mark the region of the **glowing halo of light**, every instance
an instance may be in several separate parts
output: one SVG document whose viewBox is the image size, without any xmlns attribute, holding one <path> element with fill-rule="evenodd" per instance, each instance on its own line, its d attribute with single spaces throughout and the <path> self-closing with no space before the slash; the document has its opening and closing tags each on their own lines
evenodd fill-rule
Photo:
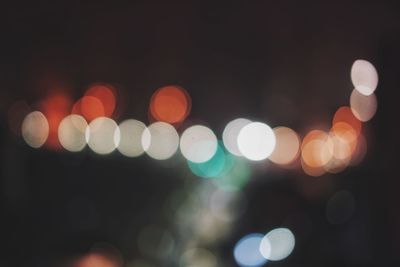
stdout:
<svg viewBox="0 0 400 267">
<path fill-rule="evenodd" d="M 157 121 L 163 121 L 172 124 L 177 124 L 182 122 L 189 115 L 191 108 L 191 99 L 189 95 L 186 90 L 178 86 L 172 85 L 159 88 L 152 96 L 150 102 L 150 109 L 149 107 L 150 115 Z"/>
<path fill-rule="evenodd" d="M 118 151 L 125 156 L 130 157 L 138 157 L 144 153 L 144 149 L 142 145 L 142 137 L 144 130 L 145 132 L 146 127 L 144 123 L 140 121 L 132 119 L 129 119 L 124 121 L 119 124 L 119 129 L 120 133 L 119 142 L 118 141 L 118 131 L 115 132 L 115 142 L 117 146 Z"/>
<path fill-rule="evenodd" d="M 277 164 L 282 165 L 286 165 L 291 163 L 297 158 L 299 154 L 300 144 L 300 139 L 297 133 L 293 130 L 287 127 L 284 127 L 275 127 L 273 130 L 275 134 L 276 138 L 276 145 L 274 150 L 270 156 L 269 155 L 269 160 Z"/>
<path fill-rule="evenodd" d="M 217 259 L 216 259 L 215 255 L 208 250 L 201 248 L 190 248 L 183 253 L 180 259 L 180 266 L 185 266 L 212 267 L 217 267 L 218 265 Z"/>
<path fill-rule="evenodd" d="M 119 141 L 119 137 L 120 133 L 117 123 L 113 120 L 109 118 L 105 117 L 100 117 L 95 119 L 91 122 L 87 128 L 85 136 L 86 136 L 86 140 L 88 144 L 92 151 L 98 154 L 103 155 L 109 154 L 113 152 L 116 148 Z M 116 135 L 117 133 L 117 139 Z"/>
<path fill-rule="evenodd" d="M 178 149 L 179 145 L 179 136 L 175 129 L 171 124 L 164 122 L 159 121 L 152 124 L 146 128 L 143 132 L 141 141 L 144 151 L 152 158 L 159 160 L 165 160 L 173 156 Z"/>
<path fill-rule="evenodd" d="M 366 96 L 371 95 L 375 91 L 378 84 L 378 74 L 373 64 L 366 60 L 359 59 L 354 62 L 351 68 L 351 79 L 354 86 L 357 91 Z"/>
<path fill-rule="evenodd" d="M 33 111 L 26 115 L 23 121 L 21 126 L 21 130 L 22 136 L 26 143 L 33 148 L 38 148 L 44 145 L 49 135 L 49 124 L 47 119 L 44 114 L 38 111 Z"/>
<path fill-rule="evenodd" d="M 258 161 L 263 160 L 269 157 L 272 153 L 275 147 L 276 142 L 276 138 L 274 133 L 272 129 L 266 124 L 259 122 L 252 122 L 243 127 L 240 131 L 238 137 L 238 147 L 243 156 L 250 160 L 254 161 Z"/>
<path fill-rule="evenodd" d="M 106 115 L 104 109 L 104 107 L 102 103 L 98 98 L 91 96 L 84 96 L 81 98 L 73 105 L 71 113 L 73 114 L 77 114 L 82 116 L 89 122 L 90 122 L 95 119 L 100 117 L 104 117 Z"/>
<path fill-rule="evenodd" d="M 83 150 L 87 144 L 85 135 L 86 129 L 88 125 L 85 119 L 79 115 L 73 114 L 66 117 L 60 122 L 58 130 L 58 137 L 61 145 L 65 149 L 71 152 L 78 152 Z"/>
<path fill-rule="evenodd" d="M 342 122 L 346 123 L 351 126 L 356 133 L 357 137 L 361 132 L 362 128 L 362 124 L 361 121 L 356 118 L 353 113 L 350 107 L 346 106 L 341 106 L 335 113 L 332 122 L 332 127 L 335 127 L 335 124 Z"/>
<path fill-rule="evenodd" d="M 186 129 L 183 133 L 181 137 L 180 144 L 180 149 L 183 156 L 188 160 L 195 163 L 201 163 L 205 162 L 209 160 L 213 157 L 217 150 L 218 144 L 217 138 L 211 129 L 205 126 L 201 125 L 195 125 Z"/>
<path fill-rule="evenodd" d="M 288 257 L 292 252 L 295 246 L 295 238 L 293 234 L 289 229 L 285 228 L 276 228 L 271 231 L 264 236 L 261 242 L 260 247 L 260 252 L 267 260 L 274 261 L 279 261 L 284 259 Z"/>
<path fill-rule="evenodd" d="M 107 117 L 111 117 L 113 114 L 115 110 L 116 106 L 116 97 L 115 93 L 116 89 L 112 86 L 108 84 L 98 83 L 90 85 L 85 94 L 84 98 L 87 97 L 91 97 L 95 98 L 99 100 L 103 108 L 103 116 Z"/>
<path fill-rule="evenodd" d="M 224 129 L 222 137 L 223 142 L 226 149 L 232 154 L 238 156 L 242 156 L 242 154 L 239 150 L 237 141 L 240 130 L 245 126 L 251 122 L 250 120 L 242 118 L 238 118 L 233 120 L 228 123 Z"/>
<path fill-rule="evenodd" d="M 264 235 L 258 233 L 254 233 L 245 236 L 238 241 L 235 246 L 233 252 L 234 258 L 236 262 L 239 266 L 246 267 L 259 267 L 263 265 L 267 262 L 267 259 L 261 254 L 260 249 L 260 244 L 264 237 Z"/>
<path fill-rule="evenodd" d="M 375 95 L 373 93 L 367 96 L 366 96 L 362 94 L 358 91 L 354 89 L 350 97 L 350 106 L 353 113 L 356 118 L 363 122 L 367 122 L 373 118 L 377 110 L 377 99 Z"/>
</svg>

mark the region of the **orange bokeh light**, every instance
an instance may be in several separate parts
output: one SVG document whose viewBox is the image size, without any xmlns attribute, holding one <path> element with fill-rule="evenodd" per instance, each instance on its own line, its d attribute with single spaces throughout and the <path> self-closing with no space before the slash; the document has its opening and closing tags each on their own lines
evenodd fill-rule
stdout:
<svg viewBox="0 0 400 267">
<path fill-rule="evenodd" d="M 184 121 L 189 114 L 191 109 L 191 101 L 190 97 L 186 91 L 182 88 L 178 86 L 167 86 L 159 89 L 154 93 L 150 101 L 150 106 L 149 111 L 151 116 L 154 120 L 167 122 L 171 124 L 178 124 Z"/>
<path fill-rule="evenodd" d="M 102 103 L 98 98 L 90 96 L 84 96 L 75 103 L 72 109 L 72 114 L 78 114 L 83 116 L 89 122 L 95 119 L 96 118 L 106 116 L 105 108 L 104 107 Z"/>
<path fill-rule="evenodd" d="M 336 124 L 340 122 L 347 123 L 355 132 L 357 136 L 361 133 L 362 128 L 362 124 L 354 115 L 350 107 L 345 106 L 341 106 L 336 112 L 333 119 L 333 120 L 332 124 L 334 128 Z"/>
<path fill-rule="evenodd" d="M 72 101 L 69 97 L 62 93 L 56 93 L 49 96 L 42 101 L 41 101 L 39 105 L 40 109 L 43 113 L 47 119 L 49 126 L 49 136 L 45 145 L 47 147 L 51 149 L 55 149 L 56 150 L 61 149 L 61 145 L 58 138 L 58 129 L 59 125 L 63 118 L 67 116 L 69 113 Z"/>
<path fill-rule="evenodd" d="M 85 94 L 85 97 L 90 97 L 97 98 L 100 102 L 102 104 L 103 112 L 104 112 L 103 116 L 110 117 L 112 116 L 115 110 L 116 106 L 116 92 L 115 88 L 110 85 L 106 84 L 94 84 L 89 87 Z M 96 108 L 98 108 L 97 104 L 96 103 Z"/>
<path fill-rule="evenodd" d="M 114 261 L 100 254 L 96 253 L 92 253 L 88 255 L 75 262 L 72 267 L 119 267 L 120 265 Z"/>
</svg>

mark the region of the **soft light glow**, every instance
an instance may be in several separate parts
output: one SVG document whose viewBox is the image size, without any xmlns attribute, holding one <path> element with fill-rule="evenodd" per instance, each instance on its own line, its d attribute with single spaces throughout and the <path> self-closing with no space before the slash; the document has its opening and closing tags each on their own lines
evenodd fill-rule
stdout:
<svg viewBox="0 0 400 267">
<path fill-rule="evenodd" d="M 299 137 L 297 133 L 291 129 L 287 127 L 275 127 L 274 131 L 276 138 L 276 144 L 275 148 L 273 152 L 269 157 L 271 161 L 277 164 L 286 165 L 284 164 L 289 164 L 295 160 L 299 156 L 300 141 Z"/>
<path fill-rule="evenodd" d="M 253 122 L 241 128 L 238 138 L 238 143 L 239 151 L 248 159 L 255 161 L 263 160 L 270 156 L 273 151 L 275 147 L 276 142 L 276 138 L 274 133 L 272 129 L 266 124 L 258 122 Z"/>
<path fill-rule="evenodd" d="M 216 190 L 212 195 L 210 199 L 210 204 L 209 202 L 211 212 L 215 217 L 222 221 L 227 222 L 231 222 L 244 212 L 246 207 L 247 201 L 243 193 L 237 192 L 228 192 L 221 190 Z"/>
<path fill-rule="evenodd" d="M 160 259 L 164 259 L 169 257 L 174 250 L 175 242 L 173 237 L 170 232 L 165 229 L 159 227 L 154 225 L 150 225 L 141 230 L 138 237 L 138 247 L 141 253 L 146 256 L 153 257 Z"/>
<path fill-rule="evenodd" d="M 167 123 L 163 122 L 155 122 L 145 129 L 142 136 L 142 144 L 143 148 L 148 155 L 153 158 L 159 160 L 164 160 L 169 158 L 173 156 L 177 150 L 179 145 L 179 138 L 178 134 L 173 126 Z"/>
<path fill-rule="evenodd" d="M 260 251 L 263 256 L 267 259 L 273 261 L 279 261 L 284 259 L 288 257 L 292 252 L 295 246 L 295 238 L 293 234 L 289 229 L 285 228 L 278 228 L 269 232 L 262 240 L 260 246 Z"/>
<path fill-rule="evenodd" d="M 242 154 L 239 150 L 237 140 L 238 142 L 238 136 L 241 129 L 252 121 L 248 120 L 249 119 L 239 118 L 234 120 L 233 120 L 227 124 L 223 132 L 223 136 L 222 137 L 224 145 L 227 150 L 234 155 L 238 156 L 242 156 Z"/>
<path fill-rule="evenodd" d="M 108 154 L 114 151 L 119 141 L 120 132 L 118 126 L 115 121 L 109 118 L 103 117 L 99 117 L 92 121 L 86 131 L 86 140 L 89 146 L 95 153 L 105 155 L 103 154 Z"/>
<path fill-rule="evenodd" d="M 180 266 L 212 267 L 217 267 L 218 265 L 216 257 L 209 251 L 201 248 L 193 248 L 186 251 L 185 251 L 180 260 Z"/>
<path fill-rule="evenodd" d="M 261 234 L 256 233 L 254 234 L 250 234 L 244 237 L 238 241 L 234 248 L 234 258 L 236 262 L 239 266 L 246 267 L 256 267 L 264 265 L 268 260 L 261 254 L 260 249 L 261 242 L 264 236 Z"/>
<path fill-rule="evenodd" d="M 373 94 L 366 96 L 360 93 L 356 90 L 354 89 L 350 97 L 350 106 L 353 113 L 356 118 L 363 122 L 370 121 L 368 120 L 372 119 L 375 114 L 377 110 L 377 100 L 375 94 Z"/>
<path fill-rule="evenodd" d="M 319 130 L 311 130 L 304 138 L 301 147 L 301 162 L 304 172 L 311 176 L 319 176 L 325 173 L 324 165 L 328 164 L 333 157 L 333 149 L 334 145 L 330 137 L 326 132 Z"/>
<path fill-rule="evenodd" d="M 73 152 L 78 152 L 82 150 L 86 145 L 85 133 L 88 126 L 87 122 L 82 116 L 73 114 L 66 117 L 62 120 L 59 126 L 58 131 L 58 137 L 61 145 L 67 150 Z"/>
<path fill-rule="evenodd" d="M 248 182 L 250 178 L 251 174 L 251 169 L 249 165 L 248 167 L 248 162 L 243 160 L 240 158 L 236 158 L 232 155 L 231 157 L 227 156 L 225 164 L 228 165 L 228 172 L 222 174 L 215 179 L 211 180 L 218 186 L 218 188 L 224 191 L 233 192 L 241 190 Z"/>
<path fill-rule="evenodd" d="M 99 100 L 103 109 L 104 115 L 102 116 L 110 117 L 113 115 L 116 105 L 116 95 L 115 97 L 116 90 L 114 87 L 108 84 L 94 84 L 89 87 L 85 94 L 85 97 L 93 97 Z"/>
<path fill-rule="evenodd" d="M 145 152 L 142 145 L 142 134 L 146 128 L 145 124 L 140 121 L 132 119 L 130 119 L 122 122 L 119 126 L 120 136 L 120 140 L 118 144 L 118 131 L 116 131 L 115 138 L 115 142 L 118 146 L 117 148 L 120 153 L 128 157 L 135 157 L 139 156 Z"/>
<path fill-rule="evenodd" d="M 22 123 L 21 130 L 23 138 L 28 145 L 34 148 L 38 148 L 42 146 L 46 141 L 49 135 L 49 126 L 48 122 L 46 118 L 40 111 L 35 111 L 28 114 L 25 118 Z"/>
<path fill-rule="evenodd" d="M 98 98 L 91 96 L 84 96 L 75 103 L 72 109 L 72 114 L 78 114 L 83 116 L 86 120 L 90 122 L 96 118 L 105 116 L 105 114 L 104 107 L 102 103 Z"/>
<path fill-rule="evenodd" d="M 200 125 L 194 125 L 185 130 L 181 136 L 180 147 L 181 152 L 186 159 L 195 163 L 201 163 L 205 162 L 209 160 L 213 157 L 217 150 L 218 143 L 215 135 L 212 130 L 204 126 Z"/>
<path fill-rule="evenodd" d="M 378 84 L 378 74 L 374 66 L 368 61 L 359 59 L 355 61 L 352 66 L 351 71 L 351 78 L 352 82 L 355 87 L 361 94 L 366 95 L 371 95 L 375 90 Z"/>
<path fill-rule="evenodd" d="M 72 264 L 72 267 L 120 267 L 120 264 L 115 261 L 111 259 L 110 259 L 104 255 L 97 253 L 89 253 L 91 254 L 87 255 L 80 259 L 76 261 Z"/>
<path fill-rule="evenodd" d="M 338 109 L 334 115 L 332 123 L 332 127 L 335 127 L 335 124 L 342 122 L 347 123 L 355 132 L 357 136 L 359 135 L 362 129 L 362 124 L 354 115 L 350 107 L 344 106 L 343 106 Z"/>
<path fill-rule="evenodd" d="M 191 101 L 190 97 L 186 91 L 182 88 L 178 86 L 166 86 L 157 90 L 153 95 L 150 101 L 150 114 L 155 120 L 167 122 L 173 124 L 181 123 L 185 118 L 189 115 L 191 107 Z"/>
</svg>

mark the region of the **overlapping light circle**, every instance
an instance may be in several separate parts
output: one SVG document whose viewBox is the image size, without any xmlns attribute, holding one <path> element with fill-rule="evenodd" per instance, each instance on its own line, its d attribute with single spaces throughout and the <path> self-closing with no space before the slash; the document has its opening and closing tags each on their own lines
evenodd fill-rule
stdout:
<svg viewBox="0 0 400 267">
<path fill-rule="evenodd" d="M 234 258 L 236 262 L 239 266 L 246 267 L 258 267 L 263 265 L 268 261 L 261 253 L 260 246 L 264 236 L 258 233 L 255 233 L 247 235 L 238 241 L 234 248 Z"/>
<path fill-rule="evenodd" d="M 169 158 L 173 156 L 177 150 L 179 145 L 179 137 L 174 127 L 168 123 L 162 122 L 155 122 L 143 131 L 142 138 L 142 144 L 143 148 L 148 155 L 153 158 L 159 160 L 164 160 Z"/>
<path fill-rule="evenodd" d="M 211 129 L 205 126 L 201 125 L 195 125 L 186 129 L 183 133 L 181 137 L 180 144 L 180 149 L 182 154 L 186 159 L 195 163 L 201 163 L 205 162 L 209 160 L 213 157 L 217 150 L 218 144 L 217 138 Z"/>
<path fill-rule="evenodd" d="M 285 228 L 276 228 L 271 231 L 263 237 L 260 246 L 260 252 L 267 260 L 274 261 L 279 261 L 284 259 L 288 257 L 292 252 L 295 246 L 295 238 L 293 234 L 289 229 Z"/>
<path fill-rule="evenodd" d="M 21 130 L 22 136 L 26 143 L 30 146 L 34 148 L 38 148 L 42 146 L 46 141 L 49 135 L 49 124 L 45 116 L 41 112 L 37 111 L 33 111 L 26 116 L 22 123 Z"/>
<path fill-rule="evenodd" d="M 115 143 L 118 144 L 117 148 L 120 153 L 128 157 L 138 157 L 144 153 L 144 149 L 142 145 L 142 137 L 144 130 L 145 132 L 146 127 L 144 123 L 140 121 L 132 119 L 128 119 L 119 124 L 119 129 L 120 135 L 118 138 L 118 131 L 115 132 Z M 117 142 L 119 137 L 119 143 Z"/>
<path fill-rule="evenodd" d="M 90 148 L 96 153 L 102 155 L 109 154 L 114 151 L 119 143 L 120 136 L 120 132 L 118 126 L 115 121 L 109 118 L 105 117 L 100 117 L 93 120 L 89 125 L 86 131 L 86 140 Z"/>
<path fill-rule="evenodd" d="M 85 119 L 79 115 L 73 114 L 64 118 L 61 122 L 58 129 L 58 137 L 61 145 L 67 150 L 73 152 L 78 152 L 83 150 L 87 143 L 85 135 L 88 125 Z"/>
<path fill-rule="evenodd" d="M 351 78 L 352 82 L 356 89 L 362 94 L 367 96 L 372 94 L 375 90 L 378 84 L 378 74 L 373 64 L 365 60 L 359 59 L 354 62 L 351 68 Z"/>
<path fill-rule="evenodd" d="M 222 137 L 225 148 L 232 154 L 238 156 L 242 156 L 242 154 L 239 149 L 238 144 L 238 135 L 242 128 L 251 122 L 250 120 L 242 118 L 238 118 L 231 121 L 227 124 L 223 132 L 223 133 Z"/>
</svg>

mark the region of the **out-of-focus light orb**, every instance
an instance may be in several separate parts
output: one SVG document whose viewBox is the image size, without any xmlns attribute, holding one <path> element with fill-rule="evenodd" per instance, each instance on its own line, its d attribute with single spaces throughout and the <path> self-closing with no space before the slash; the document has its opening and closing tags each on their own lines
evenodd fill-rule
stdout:
<svg viewBox="0 0 400 267">
<path fill-rule="evenodd" d="M 277 127 L 273 129 L 276 137 L 276 145 L 274 150 L 269 158 L 273 163 L 284 165 L 289 164 L 297 158 L 299 154 L 300 143 L 300 139 L 297 133 L 293 130 L 287 127 Z"/>
<path fill-rule="evenodd" d="M 113 260 L 107 258 L 107 257 L 97 253 L 92 253 L 76 261 L 72 266 L 73 267 L 121 267 L 118 263 L 113 261 Z"/>
<path fill-rule="evenodd" d="M 351 69 L 351 78 L 352 82 L 355 87 L 361 94 L 366 95 L 371 95 L 375 90 L 378 84 L 378 74 L 374 66 L 368 61 L 359 59 L 354 62 Z"/>
<path fill-rule="evenodd" d="M 289 229 L 285 228 L 276 228 L 263 237 L 260 246 L 260 251 L 263 256 L 268 260 L 275 261 L 279 261 L 284 259 L 288 257 L 292 252 L 295 246 L 295 238 L 293 234 Z"/>
<path fill-rule="evenodd" d="M 99 117 L 103 117 L 106 115 L 104 109 L 104 107 L 102 103 L 98 98 L 91 96 L 84 96 L 76 102 L 73 106 L 71 114 L 77 114 L 81 115 L 89 122 Z"/>
<path fill-rule="evenodd" d="M 258 233 L 254 233 L 246 236 L 239 240 L 235 246 L 233 254 L 236 262 L 239 266 L 246 267 L 258 267 L 263 265 L 268 261 L 261 253 L 260 248 L 261 242 L 264 236 Z"/>
<path fill-rule="evenodd" d="M 115 150 L 119 141 L 120 132 L 118 126 L 115 121 L 109 118 L 105 117 L 99 117 L 92 121 L 86 131 L 86 140 L 89 146 L 95 153 L 103 155 L 111 153 Z"/>
<path fill-rule="evenodd" d="M 173 126 L 167 123 L 163 122 L 155 122 L 145 129 L 142 135 L 142 144 L 143 148 L 148 155 L 152 158 L 159 160 L 164 160 L 169 158 L 173 156 L 177 150 L 179 145 L 179 136 L 177 132 Z"/>
<path fill-rule="evenodd" d="M 167 122 L 172 124 L 176 124 L 181 122 L 189 115 L 191 107 L 191 100 L 189 94 L 182 88 L 178 86 L 166 86 L 157 90 L 153 95 L 150 101 L 150 114 L 155 120 Z"/>
<path fill-rule="evenodd" d="M 169 257 L 174 250 L 175 242 L 173 237 L 170 232 L 165 229 L 159 227 L 154 225 L 150 225 L 141 230 L 138 237 L 138 247 L 141 253 L 146 256 L 155 258 L 160 259 L 165 259 Z"/>
<path fill-rule="evenodd" d="M 61 122 L 58 129 L 58 137 L 61 145 L 67 150 L 73 152 L 78 152 L 83 150 L 87 143 L 85 135 L 88 125 L 86 121 L 82 116 L 73 114 L 64 118 Z"/>
<path fill-rule="evenodd" d="M 238 143 L 238 137 L 240 130 L 245 126 L 252 122 L 248 119 L 240 118 L 234 120 L 233 120 L 227 124 L 223 132 L 222 138 L 223 140 L 224 145 L 227 150 L 234 155 L 238 156 L 242 156 L 242 154 L 239 150 Z"/>
<path fill-rule="evenodd" d="M 272 129 L 266 124 L 259 122 L 252 122 L 243 127 L 240 131 L 238 137 L 238 146 L 239 150 L 247 159 L 255 161 L 259 161 L 265 159 L 271 155 L 275 147 L 276 143 L 276 138 L 274 133 Z"/>
<path fill-rule="evenodd" d="M 196 163 L 189 161 L 188 160 L 188 165 L 191 171 L 196 175 L 200 177 L 206 178 L 210 178 L 217 177 L 223 173 L 229 170 L 231 166 L 228 161 L 231 160 L 227 158 L 231 155 L 226 154 L 222 146 L 222 144 L 218 144 L 217 150 L 213 157 L 209 160 L 205 162 L 201 163 Z"/>
<path fill-rule="evenodd" d="M 49 125 L 47 120 L 45 116 L 41 112 L 37 111 L 33 111 L 26 116 L 22 123 L 21 130 L 23 138 L 28 145 L 34 148 L 38 148 L 42 146 L 46 141 L 49 135 Z"/>
<path fill-rule="evenodd" d="M 369 120 L 373 118 L 377 110 L 377 100 L 375 94 L 373 94 L 366 96 L 360 93 L 356 90 L 354 89 L 350 97 L 350 106 L 353 113 L 356 118 L 363 122 L 369 121 Z"/>
<path fill-rule="evenodd" d="M 304 172 L 311 176 L 319 176 L 325 173 L 324 167 L 330 162 L 333 157 L 334 150 L 334 145 L 328 133 L 320 130 L 312 130 L 304 137 L 301 146 L 301 162 Z"/>
<path fill-rule="evenodd" d="M 112 116 L 116 107 L 116 89 L 112 86 L 108 84 L 102 84 L 98 83 L 100 84 L 94 84 L 89 87 L 85 94 L 85 97 L 93 97 L 99 100 L 103 109 L 104 115 L 102 116 L 110 117 Z"/>
<path fill-rule="evenodd" d="M 217 150 L 218 144 L 217 138 L 211 129 L 201 125 L 195 125 L 186 129 L 183 133 L 181 137 L 180 144 L 180 149 L 183 156 L 188 160 L 195 163 L 201 163 L 205 162 L 209 160 L 213 157 Z"/>
<path fill-rule="evenodd" d="M 193 248 L 184 252 L 184 253 L 181 257 L 180 262 L 180 266 L 184 266 L 209 267 L 217 267 L 218 263 L 216 257 L 209 251 L 205 249 L 199 248 Z"/>
<path fill-rule="evenodd" d="M 349 220 L 354 212 L 355 208 L 355 201 L 353 195 L 349 192 L 344 190 L 335 193 L 329 200 L 326 207 L 326 213 L 327 219 L 330 223 L 335 224 L 340 224 L 344 223 Z"/>
<path fill-rule="evenodd" d="M 334 115 L 332 123 L 332 124 L 334 128 L 336 123 L 342 122 L 346 123 L 351 126 L 358 136 L 360 133 L 362 129 L 362 125 L 361 121 L 356 118 L 353 113 L 350 107 L 344 106 L 343 106 L 338 109 Z"/>
<path fill-rule="evenodd" d="M 120 153 L 128 157 L 138 157 L 144 153 L 144 149 L 142 145 L 142 137 L 144 130 L 145 132 L 146 127 L 144 123 L 140 121 L 132 119 L 129 119 L 122 122 L 119 126 L 120 136 L 120 140 L 117 148 Z M 118 131 L 116 131 L 115 139 L 116 137 L 115 143 L 118 143 Z"/>
</svg>

